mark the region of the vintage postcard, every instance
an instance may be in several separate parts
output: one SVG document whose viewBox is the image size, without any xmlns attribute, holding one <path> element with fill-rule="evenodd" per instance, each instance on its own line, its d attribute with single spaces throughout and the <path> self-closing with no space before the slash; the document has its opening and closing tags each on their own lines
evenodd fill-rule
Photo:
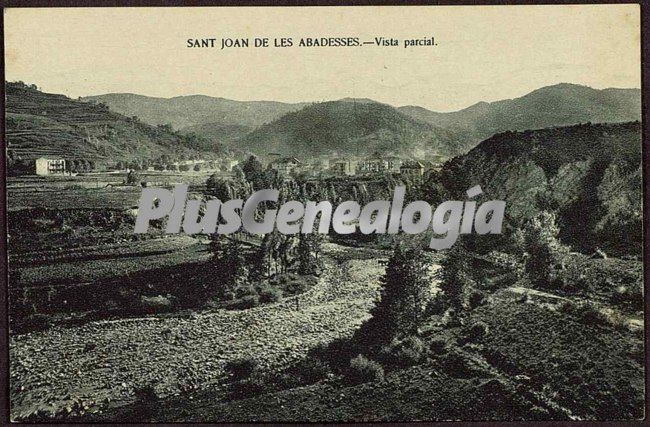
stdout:
<svg viewBox="0 0 650 427">
<path fill-rule="evenodd" d="M 645 419 L 646 364 L 644 318 L 641 8 L 638 4 L 572 5 L 209 7 L 11 7 L 4 9 L 5 131 L 7 247 L 8 417 L 12 422 L 158 422 L 604 421 Z"/>
</svg>

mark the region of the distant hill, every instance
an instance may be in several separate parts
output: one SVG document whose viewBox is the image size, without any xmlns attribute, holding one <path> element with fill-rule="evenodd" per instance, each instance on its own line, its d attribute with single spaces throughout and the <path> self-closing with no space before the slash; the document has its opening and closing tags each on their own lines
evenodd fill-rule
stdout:
<svg viewBox="0 0 650 427">
<path fill-rule="evenodd" d="M 258 128 L 242 138 L 238 143 L 239 148 L 263 156 L 271 152 L 306 158 L 312 156 L 325 154 L 334 155 L 370 155 L 377 151 L 386 155 L 390 154 L 412 156 L 424 156 L 438 153 L 449 155 L 457 153 L 458 136 L 451 132 L 411 118 L 391 106 L 370 101 L 341 100 L 314 104 L 295 112 L 289 113 L 274 121 Z"/>
<path fill-rule="evenodd" d="M 82 98 L 85 102 L 106 104 L 111 110 L 129 117 L 136 116 L 146 123 L 154 125 L 170 124 L 191 139 L 207 139 L 201 146 L 207 149 L 222 144 L 239 153 L 251 152 L 263 156 L 271 151 L 286 154 L 305 156 L 320 154 L 366 154 L 381 151 L 408 156 L 425 157 L 429 154 L 455 155 L 465 153 L 481 141 L 495 134 L 509 130 L 539 129 L 585 123 L 612 123 L 641 120 L 641 94 L 639 89 L 593 89 L 586 86 L 563 83 L 541 88 L 519 98 L 488 103 L 482 102 L 456 112 L 442 113 L 415 106 L 394 107 L 365 98 L 345 98 L 340 100 L 320 103 L 286 103 L 267 101 L 248 102 L 198 95 L 169 98 L 157 98 L 125 93 L 109 94 Z"/>
<path fill-rule="evenodd" d="M 444 165 L 442 176 L 443 185 L 452 193 L 452 197 L 466 197 L 464 192 L 472 186 L 480 184 L 487 198 L 507 201 L 506 213 L 512 221 L 520 221 L 531 217 L 544 210 L 557 212 L 563 240 L 582 250 L 594 250 L 597 246 L 618 252 L 640 252 L 642 241 L 642 202 L 641 125 L 638 121 L 619 124 L 590 124 L 531 131 L 500 133 L 484 141 L 465 155 L 453 159 Z"/>
<path fill-rule="evenodd" d="M 212 141 L 216 141 L 227 146 L 234 145 L 236 141 L 255 129 L 256 127 L 233 124 L 211 123 L 207 123 L 203 124 L 186 127 L 180 130 L 180 133 L 185 134 L 195 134 L 206 138 Z"/>
<path fill-rule="evenodd" d="M 519 98 L 488 103 L 482 102 L 457 112 L 445 113 L 434 112 L 417 106 L 399 107 L 400 111 L 418 120 L 424 121 L 438 127 L 460 131 L 466 135 L 471 145 L 500 132 L 511 130 L 539 129 L 547 127 L 565 126 L 583 123 L 611 123 L 641 120 L 641 91 L 637 89 L 607 89 L 599 90 L 579 85 L 563 83 L 541 88 Z"/>
<path fill-rule="evenodd" d="M 20 83 L 6 83 L 6 136 L 9 155 L 13 158 L 32 159 L 41 156 L 54 156 L 69 159 L 84 159 L 111 163 L 120 160 L 155 160 L 164 155 L 174 158 L 210 157 L 224 150 L 220 147 L 198 137 L 188 137 L 174 132 L 166 126 L 155 127 L 111 111 L 106 106 L 73 100 L 63 95 L 44 93 L 31 86 Z"/>
<path fill-rule="evenodd" d="M 272 121 L 289 112 L 298 110 L 306 105 L 305 103 L 292 104 L 270 101 L 238 101 L 201 95 L 183 96 L 168 98 L 158 98 L 126 93 L 114 93 L 102 95 L 83 97 L 83 101 L 100 102 L 106 104 L 110 109 L 126 116 L 136 116 L 141 120 L 151 125 L 171 124 L 174 129 L 181 129 L 194 126 L 207 124 L 220 125 L 233 125 L 249 127 L 256 127 Z"/>
</svg>

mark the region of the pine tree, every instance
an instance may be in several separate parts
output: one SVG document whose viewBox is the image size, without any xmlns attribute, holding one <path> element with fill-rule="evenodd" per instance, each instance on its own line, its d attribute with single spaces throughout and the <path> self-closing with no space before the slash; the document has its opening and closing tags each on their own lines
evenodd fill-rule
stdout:
<svg viewBox="0 0 650 427">
<path fill-rule="evenodd" d="M 441 263 L 442 268 L 441 273 L 440 290 L 442 293 L 446 305 L 460 312 L 464 306 L 465 296 L 474 284 L 470 274 L 470 254 L 465 247 L 462 241 L 458 240 L 455 245 L 446 252 L 445 257 Z"/>
<path fill-rule="evenodd" d="M 526 224 L 521 232 L 518 236 L 524 253 L 525 270 L 532 284 L 541 287 L 545 287 L 549 285 L 550 279 L 556 271 L 563 268 L 563 263 L 569 251 L 567 247 L 560 242 L 558 238 L 560 230 L 556 223 L 556 217 L 554 213 L 542 212 Z"/>
<path fill-rule="evenodd" d="M 317 274 L 321 266 L 320 253 L 322 236 L 318 234 L 309 233 L 311 234 L 300 234 L 297 247 L 298 263 L 298 273 L 304 275 Z"/>
<path fill-rule="evenodd" d="M 396 247 L 388 262 L 385 274 L 382 281 L 381 299 L 371 311 L 372 318 L 361 328 L 358 334 L 359 339 L 367 341 L 372 345 L 390 342 L 392 338 L 398 335 L 409 335 L 416 334 L 422 319 L 427 302 L 430 298 L 432 281 L 429 272 L 429 264 L 420 246 L 407 247 L 405 243 L 401 242 Z"/>
</svg>

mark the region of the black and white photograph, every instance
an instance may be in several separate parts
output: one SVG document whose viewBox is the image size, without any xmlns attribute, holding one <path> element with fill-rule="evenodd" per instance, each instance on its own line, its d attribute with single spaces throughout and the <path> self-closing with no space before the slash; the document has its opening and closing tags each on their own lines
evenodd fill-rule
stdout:
<svg viewBox="0 0 650 427">
<path fill-rule="evenodd" d="M 544 421 L 638 421 L 646 418 L 646 382 L 644 256 L 644 197 L 641 4 L 358 6 L 130 7 L 4 7 L 4 122 L 7 313 L 7 421 L 14 423 L 154 423 Z"/>
</svg>

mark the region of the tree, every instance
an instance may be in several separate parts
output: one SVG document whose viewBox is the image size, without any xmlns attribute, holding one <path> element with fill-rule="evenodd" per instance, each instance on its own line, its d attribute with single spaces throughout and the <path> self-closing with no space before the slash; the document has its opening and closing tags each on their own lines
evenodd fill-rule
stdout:
<svg viewBox="0 0 650 427">
<path fill-rule="evenodd" d="M 321 267 L 321 260 L 319 256 L 321 251 L 321 247 L 322 235 L 313 233 L 307 234 L 300 233 L 297 247 L 298 265 L 298 273 L 304 275 L 313 274 L 317 274 Z"/>
<path fill-rule="evenodd" d="M 140 183 L 141 179 L 140 174 L 139 174 L 133 170 L 132 170 L 128 172 L 126 179 L 126 184 L 129 185 L 137 185 Z"/>
<path fill-rule="evenodd" d="M 527 222 L 521 231 L 515 234 L 516 244 L 520 246 L 524 254 L 525 272 L 534 286 L 547 287 L 557 271 L 564 269 L 564 262 L 570 250 L 558 240 L 560 230 L 556 223 L 556 214 L 544 211 Z"/>
<path fill-rule="evenodd" d="M 229 239 L 227 243 L 224 245 L 223 254 L 219 262 L 218 266 L 223 282 L 223 291 L 225 292 L 234 290 L 247 278 L 248 272 L 242 252 L 241 243 L 237 240 L 233 239 Z"/>
<path fill-rule="evenodd" d="M 201 170 L 201 164 L 197 163 L 196 163 L 193 168 L 193 170 L 198 172 L 199 171 Z"/>
<path fill-rule="evenodd" d="M 251 281 L 260 282 L 271 276 L 271 271 L 273 264 L 273 258 L 274 232 L 265 234 L 256 255 L 256 260 L 251 271 Z"/>
<path fill-rule="evenodd" d="M 183 164 L 179 166 L 179 170 L 182 172 L 186 172 L 190 170 L 190 166 L 186 164 Z"/>
<path fill-rule="evenodd" d="M 475 284 L 470 274 L 471 270 L 470 266 L 471 254 L 466 248 L 462 240 L 459 239 L 454 246 L 447 251 L 445 257 L 441 263 L 442 268 L 441 273 L 440 290 L 444 303 L 457 311 L 455 312 L 460 314 L 465 305 L 465 298 L 469 291 Z"/>
<path fill-rule="evenodd" d="M 262 163 L 252 154 L 243 164 L 241 169 L 244 174 L 246 180 L 253 184 L 254 189 L 260 189 L 264 188 L 265 180 L 264 171 Z"/>
<path fill-rule="evenodd" d="M 245 180 L 245 175 L 243 171 L 239 165 L 236 165 L 232 167 L 233 180 L 241 182 Z"/>
<path fill-rule="evenodd" d="M 388 262 L 385 274 L 382 279 L 381 299 L 371 311 L 372 318 L 359 330 L 357 337 L 361 340 L 367 341 L 371 345 L 386 343 L 399 334 L 408 335 L 416 334 L 422 319 L 427 302 L 430 298 L 432 281 L 429 275 L 429 263 L 420 245 L 409 245 L 405 242 L 399 242 L 396 246 L 392 255 Z"/>
</svg>

